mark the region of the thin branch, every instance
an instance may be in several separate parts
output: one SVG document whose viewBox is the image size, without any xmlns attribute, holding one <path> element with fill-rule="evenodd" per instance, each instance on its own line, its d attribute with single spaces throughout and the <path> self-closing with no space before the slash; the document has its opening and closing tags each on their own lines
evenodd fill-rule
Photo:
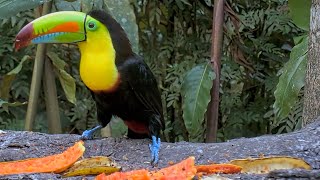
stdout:
<svg viewBox="0 0 320 180">
<path fill-rule="evenodd" d="M 34 64 L 32 79 L 29 96 L 28 106 L 25 125 L 25 130 L 30 131 L 32 131 L 33 127 L 33 124 L 36 114 L 37 107 L 39 94 L 40 90 L 41 81 L 43 72 L 43 68 L 46 51 L 46 45 L 44 44 L 40 44 L 37 48 L 36 56 Z M 51 10 L 52 2 L 50 1 L 44 4 L 42 13 L 43 15 L 49 13 Z M 36 16 L 40 14 L 40 13 L 36 11 Z"/>
<path fill-rule="evenodd" d="M 206 138 L 206 142 L 215 142 L 217 138 L 217 131 L 219 112 L 219 99 L 220 77 L 221 55 L 222 45 L 223 33 L 224 11 L 224 0 L 215 0 L 214 6 L 214 10 L 212 30 L 212 42 L 211 57 L 211 61 L 212 67 L 216 75 L 216 77 L 213 82 L 213 86 L 211 90 L 211 101 L 208 106 L 207 123 Z"/>
</svg>

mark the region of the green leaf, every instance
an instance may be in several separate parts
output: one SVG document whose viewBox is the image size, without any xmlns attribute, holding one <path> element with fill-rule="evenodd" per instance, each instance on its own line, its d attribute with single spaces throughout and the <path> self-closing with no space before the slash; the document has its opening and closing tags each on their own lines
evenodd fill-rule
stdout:
<svg viewBox="0 0 320 180">
<path fill-rule="evenodd" d="M 289 3 L 290 13 L 294 23 L 300 28 L 307 31 L 309 30 L 310 22 L 311 1 L 312 0 L 289 0 Z"/>
<path fill-rule="evenodd" d="M 0 0 L 0 18 L 6 18 L 15 15 L 20 12 L 23 11 L 34 8 L 46 2 L 48 2 L 51 0 Z"/>
<path fill-rule="evenodd" d="M 307 35 L 303 35 L 299 36 L 293 37 L 294 43 L 296 45 L 302 42 L 302 41 L 305 37 Z"/>
<path fill-rule="evenodd" d="M 66 65 L 66 63 L 61 59 L 59 57 L 56 53 L 52 52 L 48 52 L 47 54 L 48 56 L 51 60 L 58 73 L 58 76 L 63 89 L 68 100 L 70 102 L 74 104 L 75 104 L 76 100 L 75 94 L 76 92 L 76 88 L 75 79 L 69 74 L 64 70 L 64 68 Z"/>
<path fill-rule="evenodd" d="M 52 52 L 47 52 L 47 55 L 51 60 L 53 64 L 56 68 L 64 70 L 63 69 L 65 68 L 66 64 L 63 60 L 59 58 L 59 57 L 56 53 Z"/>
<path fill-rule="evenodd" d="M 10 90 L 12 83 L 14 80 L 16 76 L 21 70 L 23 65 L 26 60 L 30 59 L 30 56 L 27 55 L 23 57 L 18 65 L 12 70 L 5 75 L 4 74 L 3 79 L 0 85 L 0 98 L 7 100 L 9 97 Z"/>
<path fill-rule="evenodd" d="M 69 74 L 64 70 L 59 70 L 59 72 L 58 76 L 63 89 L 65 93 L 66 97 L 68 100 L 70 102 L 74 104 L 75 104 L 76 100 L 75 94 L 76 92 L 76 88 L 75 79 Z"/>
<path fill-rule="evenodd" d="M 183 82 L 181 91 L 183 98 L 183 106 L 182 104 L 184 122 L 187 130 L 189 134 L 189 141 L 196 142 L 203 141 L 204 137 L 205 129 L 205 120 L 204 115 L 207 109 L 208 104 L 210 101 L 210 90 L 212 86 L 213 79 L 216 77 L 212 70 L 210 63 L 206 64 L 198 65 L 189 71 L 185 77 Z"/>
<path fill-rule="evenodd" d="M 3 100 L 1 98 L 0 100 L 0 107 L 7 106 L 9 106 L 14 107 L 24 105 L 28 103 L 26 102 L 15 102 L 11 103 Z"/>
<path fill-rule="evenodd" d="M 26 60 L 31 59 L 30 56 L 27 55 L 23 57 L 17 67 L 14 68 L 14 69 L 7 73 L 7 75 L 14 75 L 18 74 L 21 70 L 23 66 L 23 64 Z"/>
<path fill-rule="evenodd" d="M 8 107 L 14 107 L 24 105 L 28 103 L 26 102 L 15 102 L 11 103 L 4 100 L 0 99 L 0 107 L 4 108 L 5 111 L 8 112 Z"/>
<path fill-rule="evenodd" d="M 2 80 L 0 86 L 1 84 L 0 89 L 0 98 L 7 100 L 9 97 L 10 90 L 12 83 L 15 78 L 15 75 L 5 75 Z"/>
<path fill-rule="evenodd" d="M 127 129 L 127 127 L 124 123 L 124 121 L 123 121 L 117 117 L 112 117 L 110 124 L 111 122 L 111 133 L 112 137 L 122 137 L 127 134 L 128 127 Z"/>
<path fill-rule="evenodd" d="M 304 86 L 305 82 L 306 69 L 307 63 L 308 41 L 308 36 L 305 36 L 301 42 L 293 47 L 290 55 L 290 59 L 283 68 L 283 72 L 279 79 L 279 82 L 274 93 L 275 97 L 275 102 L 273 106 L 276 114 L 279 119 L 282 119 L 288 115 L 291 109 L 295 104 L 297 102 L 300 89 Z"/>
<path fill-rule="evenodd" d="M 113 16 L 118 23 L 122 26 L 126 33 L 131 43 L 134 52 L 139 52 L 139 40 L 138 27 L 136 23 L 136 19 L 135 14 L 129 0 L 104 0 L 104 2 L 107 7 L 108 12 Z"/>
</svg>

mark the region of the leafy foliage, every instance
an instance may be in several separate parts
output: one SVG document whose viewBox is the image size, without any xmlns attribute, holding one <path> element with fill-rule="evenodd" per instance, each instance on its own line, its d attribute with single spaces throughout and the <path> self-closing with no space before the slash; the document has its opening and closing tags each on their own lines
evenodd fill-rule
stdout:
<svg viewBox="0 0 320 180">
<path fill-rule="evenodd" d="M 307 31 L 309 30 L 310 18 L 311 4 L 311 0 L 299 1 L 301 0 L 289 0 L 290 13 L 293 20 L 296 25 L 300 28 Z"/>
<path fill-rule="evenodd" d="M 224 55 L 221 78 L 222 82 L 222 94 L 220 107 L 221 113 L 221 122 L 219 132 L 222 141 L 227 139 L 244 136 L 249 137 L 263 134 L 270 133 L 271 126 L 276 126 L 274 121 L 275 115 L 272 108 L 274 101 L 273 93 L 278 83 L 278 72 L 281 68 L 289 59 L 289 54 L 293 45 L 293 37 L 303 34 L 292 22 L 288 14 L 288 6 L 287 1 L 282 1 L 242 1 L 243 3 L 236 1 L 229 1 L 230 10 L 226 17 L 227 21 L 226 23 L 227 29 L 225 43 L 228 50 Z M 238 16 L 233 15 L 238 13 Z"/>
<path fill-rule="evenodd" d="M 299 97 L 298 95 L 298 100 L 292 108 L 288 115 L 284 118 L 279 120 L 275 119 L 273 126 L 271 126 L 271 129 L 273 133 L 279 133 L 277 134 L 283 133 L 292 132 L 296 130 L 301 129 L 302 125 L 302 121 L 303 103 L 303 95 L 300 91 Z"/>
<path fill-rule="evenodd" d="M 181 93 L 184 100 L 182 107 L 183 111 L 183 117 L 186 128 L 189 134 L 189 141 L 196 142 L 200 142 L 204 139 L 206 126 L 204 115 L 207 109 L 208 104 L 211 98 L 210 95 L 210 90 L 212 87 L 212 83 L 214 78 L 214 74 L 212 71 L 210 62 L 205 64 L 196 66 L 188 72 L 182 84 Z"/>
<path fill-rule="evenodd" d="M 229 139 L 243 136 L 248 137 L 269 133 L 286 132 L 291 131 L 300 127 L 301 117 L 300 113 L 302 108 L 301 96 L 290 112 L 288 117 L 278 120 L 272 109 L 275 99 L 273 94 L 278 83 L 278 73 L 290 58 L 289 55 L 294 45 L 293 38 L 303 35 L 303 31 L 296 27 L 289 16 L 288 0 L 264 0 L 258 1 L 244 0 L 240 1 L 228 0 L 226 4 L 224 43 L 221 72 L 219 123 L 219 141 L 224 141 Z M 157 78 L 162 95 L 162 100 L 166 126 L 164 133 L 165 140 L 170 141 L 193 140 L 195 132 L 204 132 L 203 123 L 196 123 L 191 132 L 188 123 L 188 117 L 182 115 L 186 112 L 183 108 L 188 101 L 184 97 L 182 84 L 186 75 L 192 73 L 194 67 L 208 63 L 210 58 L 212 18 L 212 3 L 208 1 L 177 0 L 171 1 L 131 0 L 131 6 L 125 5 L 131 10 L 122 10 L 122 14 L 128 12 L 132 18 L 132 9 L 136 17 L 137 27 L 126 29 L 128 33 L 133 45 L 139 44 L 139 53 L 150 66 Z M 75 94 L 76 100 L 74 105 L 68 101 L 72 99 L 64 94 L 63 85 L 58 84 L 58 88 L 60 115 L 63 127 L 63 132 L 80 133 L 85 129 L 96 126 L 96 110 L 90 94 L 80 79 L 78 70 L 79 64 L 79 53 L 74 45 L 52 45 L 50 52 L 66 63 L 55 63 L 57 77 L 61 69 L 74 78 L 74 82 L 77 88 Z M 6 19 L 1 22 L 0 46 L 1 74 L 6 74 L 19 64 L 24 55 L 28 55 L 34 60 L 34 47 L 29 47 L 16 53 L 12 49 L 12 43 L 15 35 L 19 29 L 33 18 L 31 11 L 26 11 Z M 28 99 L 29 87 L 31 80 L 32 64 L 27 61 L 18 76 L 13 80 L 11 85 L 5 85 L 9 90 L 9 96 L 2 99 L 8 102 L 24 102 Z M 9 107 L 8 113 L 0 108 L 0 128 L 15 129 L 22 129 L 26 106 Z M 61 10 L 66 9 L 87 11 L 93 8 L 107 8 L 104 0 L 80 1 L 68 2 L 64 0 L 53 0 L 55 10 Z M 40 95 L 39 104 L 35 130 L 45 132 L 47 129 L 43 94 Z M 204 110 L 203 106 L 199 112 L 199 122 L 205 122 Z M 125 132 L 122 125 L 117 124 L 115 129 L 119 129 L 117 136 L 122 136 Z M 205 137 L 201 135 L 196 141 L 204 141 Z M 138 31 L 139 36 L 132 35 Z M 112 12 L 117 16 L 117 10 Z M 113 121 L 113 125 L 119 121 Z"/>
<path fill-rule="evenodd" d="M 64 69 L 66 65 L 64 61 L 59 58 L 58 55 L 52 52 L 48 52 L 47 54 L 48 56 L 51 60 L 56 69 L 61 85 L 69 102 L 74 103 L 75 103 L 76 99 L 75 95 L 76 91 L 76 87 L 74 78 L 72 78 L 70 74 L 65 71 Z"/>
<path fill-rule="evenodd" d="M 278 117 L 282 119 L 288 115 L 291 109 L 295 104 L 298 98 L 299 93 L 301 89 L 305 83 L 305 77 L 307 62 L 308 41 L 308 37 L 304 37 L 300 43 L 293 47 L 290 56 L 290 61 L 287 62 L 283 68 L 283 72 L 279 79 L 279 84 L 278 82 L 277 88 L 274 94 L 276 99 L 274 106 L 276 112 Z"/>
<path fill-rule="evenodd" d="M 294 37 L 294 41 L 296 45 L 293 48 L 290 54 L 290 59 L 288 63 L 284 66 L 282 75 L 280 76 L 280 80 L 277 86 L 275 93 L 276 100 L 274 104 L 274 108 L 277 114 L 276 114 L 278 118 L 283 120 L 290 112 L 294 111 L 293 107 L 299 98 L 298 95 L 305 83 L 306 66 L 307 62 L 308 42 L 308 35 L 305 31 L 304 34 L 299 36 Z M 291 15 L 295 24 L 300 28 L 308 31 L 309 29 L 310 10 L 311 6 L 311 0 L 308 0 L 304 2 L 294 0 L 290 0 L 289 3 Z M 299 106 L 302 106 L 301 102 Z M 301 121 L 301 117 L 299 121 Z"/>
<path fill-rule="evenodd" d="M 181 85 L 186 74 L 195 66 L 199 64 L 208 62 L 210 55 L 210 25 L 208 24 L 211 20 L 211 14 L 207 16 L 198 3 L 187 1 L 165 1 L 161 2 L 155 1 L 147 1 L 135 0 L 134 5 L 139 29 L 141 53 L 156 75 L 158 79 L 159 86 L 162 91 L 162 100 L 164 107 L 164 113 L 166 125 L 165 135 L 166 141 L 173 141 L 188 140 L 189 136 L 185 126 L 185 119 L 182 118 L 182 113 L 183 97 L 181 93 Z M 202 129 L 203 125 L 194 127 L 194 129 Z"/>
<path fill-rule="evenodd" d="M 30 47 L 18 52 L 14 52 L 13 48 L 12 43 L 16 34 L 21 27 L 26 23 L 32 20 L 33 14 L 31 11 L 27 11 L 5 19 L 0 19 L 0 28 L 2 33 L 0 35 L 0 60 L 1 58 L 0 67 L 0 100 L 7 102 L 3 108 L 0 108 L 0 129 L 4 129 L 23 130 L 24 122 L 24 118 L 26 109 L 25 102 L 27 102 L 29 93 L 29 82 L 31 81 L 32 65 L 28 59 L 32 58 L 33 49 Z M 16 107 L 11 105 L 22 105 Z"/>
</svg>

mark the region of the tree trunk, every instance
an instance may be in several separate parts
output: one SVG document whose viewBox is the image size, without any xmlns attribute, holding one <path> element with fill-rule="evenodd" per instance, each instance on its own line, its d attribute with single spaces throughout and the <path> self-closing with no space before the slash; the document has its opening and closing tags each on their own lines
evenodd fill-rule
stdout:
<svg viewBox="0 0 320 180">
<path fill-rule="evenodd" d="M 311 13 L 310 22 L 309 45 L 308 60 L 305 89 L 304 100 L 303 121 L 303 125 L 305 125 L 315 121 L 320 114 L 320 60 L 319 62 L 320 56 L 320 43 L 319 45 L 320 39 L 319 33 L 320 25 L 320 0 L 312 0 Z"/>
<path fill-rule="evenodd" d="M 53 69 L 51 60 L 45 57 L 44 61 L 44 70 L 45 68 L 44 74 L 44 78 L 43 85 L 45 97 L 46 104 L 46 108 L 48 123 L 48 127 L 49 133 L 55 134 L 62 133 L 61 123 L 60 118 L 59 108 L 57 95 L 57 91 L 55 79 L 55 75 Z"/>
</svg>

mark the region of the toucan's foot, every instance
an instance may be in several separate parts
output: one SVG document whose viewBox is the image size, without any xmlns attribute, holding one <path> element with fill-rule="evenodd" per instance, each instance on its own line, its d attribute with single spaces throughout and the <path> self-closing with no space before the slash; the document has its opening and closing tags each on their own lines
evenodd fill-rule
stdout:
<svg viewBox="0 0 320 180">
<path fill-rule="evenodd" d="M 149 148 L 151 152 L 151 164 L 153 165 L 157 165 L 159 160 L 159 152 L 161 143 L 161 139 L 159 138 L 154 137 L 156 136 L 152 136 L 152 144 L 149 144 Z"/>
<path fill-rule="evenodd" d="M 92 129 L 88 130 L 86 130 L 82 133 L 81 138 L 83 140 L 90 140 L 94 138 L 94 135 L 96 131 L 102 128 L 102 126 L 100 125 L 97 126 Z"/>
</svg>

